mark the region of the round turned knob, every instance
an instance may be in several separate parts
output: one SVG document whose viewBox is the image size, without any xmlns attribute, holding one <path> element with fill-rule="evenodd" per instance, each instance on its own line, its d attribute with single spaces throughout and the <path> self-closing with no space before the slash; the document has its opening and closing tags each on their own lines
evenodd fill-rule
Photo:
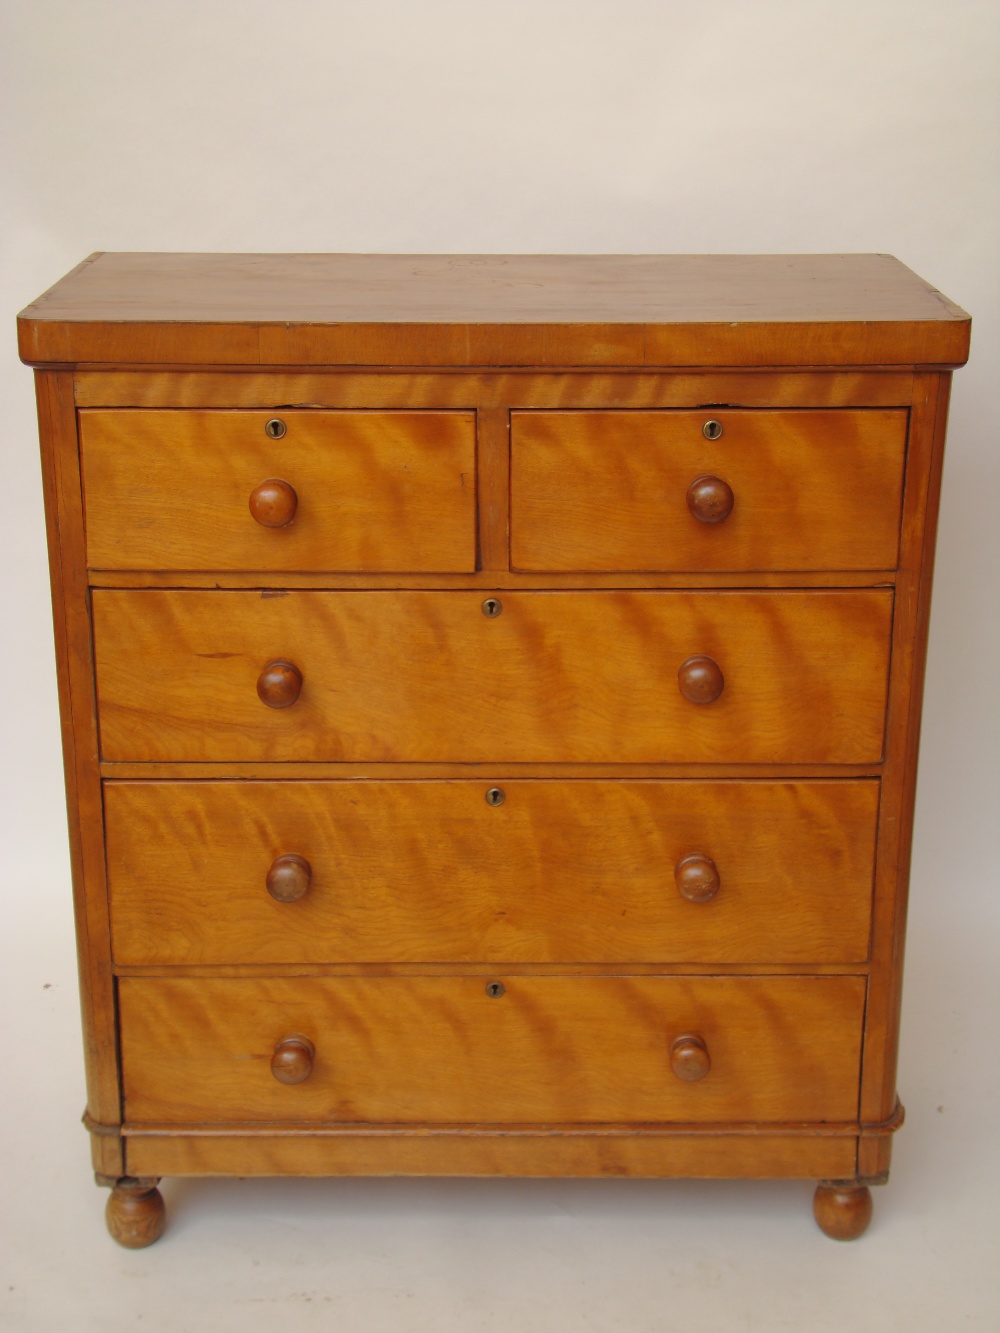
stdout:
<svg viewBox="0 0 1000 1333">
<path fill-rule="evenodd" d="M 724 688 L 724 678 L 721 669 L 713 659 L 704 655 L 694 655 L 685 660 L 678 669 L 678 680 L 681 693 L 689 701 L 696 704 L 709 704 L 718 699 Z"/>
<path fill-rule="evenodd" d="M 291 1085 L 303 1082 L 312 1072 L 315 1055 L 315 1047 L 310 1039 L 300 1034 L 289 1034 L 276 1043 L 271 1060 L 271 1071 L 276 1080 L 282 1083 Z"/>
<path fill-rule="evenodd" d="M 269 893 L 276 901 L 283 903 L 295 902 L 302 898 L 309 889 L 311 881 L 311 867 L 308 861 L 298 854 L 285 854 L 275 859 L 266 875 L 266 886 Z"/>
<path fill-rule="evenodd" d="M 671 1068 L 676 1076 L 685 1081 L 697 1081 L 705 1077 L 711 1069 L 711 1060 L 704 1040 L 698 1035 L 689 1034 L 676 1038 L 671 1047 L 670 1054 Z"/>
<path fill-rule="evenodd" d="M 297 495 L 294 489 L 288 482 L 278 478 L 268 478 L 260 483 L 252 492 L 249 498 L 249 507 L 252 517 L 264 527 L 279 528 L 289 525 L 295 517 L 297 508 Z"/>
<path fill-rule="evenodd" d="M 705 903 L 712 899 L 717 893 L 720 887 L 720 877 L 716 866 L 712 859 L 702 853 L 694 853 L 685 856 L 678 861 L 674 870 L 675 880 L 680 896 L 693 903 Z"/>
<path fill-rule="evenodd" d="M 691 514 L 699 521 L 706 524 L 717 524 L 726 520 L 732 511 L 735 498 L 732 489 L 726 482 L 715 476 L 703 475 L 692 481 L 686 492 L 686 503 Z"/>
<path fill-rule="evenodd" d="M 257 681 L 257 692 L 261 701 L 269 707 L 277 709 L 286 708 L 294 704 L 298 698 L 303 684 L 302 674 L 293 663 L 283 660 L 274 660 L 265 665 Z"/>
</svg>

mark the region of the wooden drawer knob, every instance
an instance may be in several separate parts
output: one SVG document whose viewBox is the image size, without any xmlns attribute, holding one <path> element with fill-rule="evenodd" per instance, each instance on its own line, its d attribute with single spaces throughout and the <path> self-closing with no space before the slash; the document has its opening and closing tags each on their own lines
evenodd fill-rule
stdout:
<svg viewBox="0 0 1000 1333">
<path fill-rule="evenodd" d="M 274 860 L 266 876 L 266 887 L 271 897 L 282 903 L 290 903 L 300 900 L 308 891 L 311 881 L 311 867 L 308 861 L 298 854 L 285 854 Z"/>
<path fill-rule="evenodd" d="M 685 1081 L 697 1081 L 705 1077 L 711 1069 L 711 1060 L 704 1040 L 698 1035 L 688 1034 L 676 1038 L 671 1047 L 670 1054 L 671 1068 L 676 1076 Z"/>
<path fill-rule="evenodd" d="M 678 680 L 681 693 L 689 701 L 696 704 L 711 704 L 721 695 L 725 684 L 722 670 L 712 658 L 702 655 L 694 655 L 685 660 L 678 669 Z"/>
<path fill-rule="evenodd" d="M 311 1075 L 315 1054 L 315 1047 L 310 1039 L 300 1034 L 289 1034 L 276 1043 L 271 1060 L 271 1071 L 277 1081 L 289 1085 L 301 1083 Z"/>
<path fill-rule="evenodd" d="M 288 482 L 278 478 L 268 478 L 260 483 L 252 492 L 249 498 L 249 507 L 252 517 L 264 527 L 279 528 L 289 525 L 295 517 L 297 508 L 297 495 L 294 489 Z"/>
<path fill-rule="evenodd" d="M 712 475 L 703 475 L 691 482 L 686 494 L 686 500 L 690 513 L 699 521 L 706 524 L 717 524 L 726 520 L 732 512 L 735 499 L 733 491 L 725 481 Z"/>
<path fill-rule="evenodd" d="M 257 692 L 261 701 L 269 707 L 277 709 L 286 708 L 294 704 L 298 698 L 303 684 L 302 674 L 293 663 L 283 660 L 275 660 L 266 664 L 257 680 Z"/>
<path fill-rule="evenodd" d="M 714 898 L 720 887 L 720 877 L 716 866 L 712 859 L 702 853 L 694 853 L 685 856 L 676 863 L 674 873 L 676 885 L 681 896 L 692 903 L 705 903 Z"/>
</svg>

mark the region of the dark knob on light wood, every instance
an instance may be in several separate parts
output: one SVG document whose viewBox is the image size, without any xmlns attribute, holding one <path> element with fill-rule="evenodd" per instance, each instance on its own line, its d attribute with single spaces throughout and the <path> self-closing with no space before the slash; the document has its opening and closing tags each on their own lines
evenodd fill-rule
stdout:
<svg viewBox="0 0 1000 1333">
<path fill-rule="evenodd" d="M 685 1081 L 697 1081 L 705 1077 L 711 1069 L 711 1061 L 705 1042 L 699 1035 L 687 1034 L 676 1038 L 671 1046 L 670 1055 L 671 1068 L 676 1076 Z"/>
<path fill-rule="evenodd" d="M 696 704 L 709 704 L 718 699 L 724 688 L 724 677 L 719 665 L 710 657 L 703 655 L 694 655 L 685 660 L 678 669 L 678 680 L 681 693 L 689 701 Z"/>
<path fill-rule="evenodd" d="M 283 903 L 295 902 L 304 897 L 310 886 L 311 880 L 311 866 L 305 858 L 297 854 L 284 854 L 275 859 L 266 875 L 266 886 L 269 893 L 276 901 Z"/>
<path fill-rule="evenodd" d="M 701 853 L 694 853 L 685 856 L 676 863 L 674 871 L 676 885 L 681 896 L 692 903 L 705 903 L 712 899 L 720 889 L 720 877 L 714 861 L 709 857 Z"/>
<path fill-rule="evenodd" d="M 706 524 L 717 524 L 726 520 L 732 511 L 735 499 L 732 489 L 724 480 L 711 475 L 703 475 L 691 482 L 686 494 L 686 501 L 690 512 L 699 521 Z"/>
<path fill-rule="evenodd" d="M 312 1072 L 315 1055 L 315 1047 L 310 1039 L 300 1034 L 289 1034 L 276 1043 L 271 1060 L 271 1071 L 276 1080 L 282 1083 L 291 1085 L 303 1082 Z"/>
<path fill-rule="evenodd" d="M 283 660 L 275 660 L 266 664 L 261 672 L 257 682 L 257 692 L 261 701 L 269 707 L 277 709 L 286 708 L 294 704 L 298 698 L 303 684 L 302 674 L 293 663 Z"/>
<path fill-rule="evenodd" d="M 252 517 L 264 527 L 279 528 L 289 525 L 295 517 L 297 508 L 297 495 L 294 489 L 287 481 L 277 478 L 268 478 L 260 483 L 252 492 L 249 498 L 249 507 Z"/>
</svg>

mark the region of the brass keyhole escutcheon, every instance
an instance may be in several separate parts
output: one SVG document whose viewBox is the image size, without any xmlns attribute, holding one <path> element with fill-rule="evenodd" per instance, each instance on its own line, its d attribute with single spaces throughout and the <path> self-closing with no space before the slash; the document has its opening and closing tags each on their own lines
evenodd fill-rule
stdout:
<svg viewBox="0 0 1000 1333">
<path fill-rule="evenodd" d="M 485 798 L 488 805 L 495 807 L 502 805 L 505 800 L 505 793 L 503 789 L 496 787 L 492 787 L 486 791 Z"/>
<path fill-rule="evenodd" d="M 502 982 L 496 981 L 492 981 L 486 984 L 486 994 L 491 998 L 501 998 L 505 993 L 505 988 Z"/>
<path fill-rule="evenodd" d="M 709 440 L 716 440 L 722 436 L 723 432 L 723 426 L 721 422 L 716 419 L 709 419 L 704 424 L 702 428 L 702 432 L 705 438 Z"/>
<path fill-rule="evenodd" d="M 499 599 L 490 597 L 484 600 L 482 604 L 482 613 L 489 618 L 494 618 L 500 615 L 502 611 L 502 604 Z"/>
<path fill-rule="evenodd" d="M 267 421 L 265 425 L 265 432 L 271 439 L 279 439 L 285 436 L 287 428 L 285 422 L 279 418 L 272 418 Z"/>
</svg>

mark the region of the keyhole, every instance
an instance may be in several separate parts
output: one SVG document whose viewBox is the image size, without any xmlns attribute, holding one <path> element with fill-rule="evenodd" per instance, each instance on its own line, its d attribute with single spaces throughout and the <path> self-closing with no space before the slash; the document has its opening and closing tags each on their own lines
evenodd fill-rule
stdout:
<svg viewBox="0 0 1000 1333">
<path fill-rule="evenodd" d="M 494 618 L 500 615 L 502 610 L 502 604 L 497 598 L 487 598 L 482 604 L 482 608 L 483 614 L 489 618 Z"/>
<path fill-rule="evenodd" d="M 490 806 L 499 806 L 503 804 L 505 800 L 505 794 L 503 789 L 496 787 L 488 789 L 485 799 Z"/>
<path fill-rule="evenodd" d="M 702 428 L 703 435 L 710 440 L 716 440 L 722 436 L 723 432 L 723 428 L 722 423 L 715 419 L 709 419 L 704 424 Z"/>
<path fill-rule="evenodd" d="M 505 987 L 500 981 L 490 981 L 486 987 L 486 994 L 491 998 L 499 998 L 503 996 L 505 992 Z"/>
<path fill-rule="evenodd" d="M 265 432 L 271 439 L 280 439 L 286 434 L 286 426 L 284 421 L 277 418 L 267 420 L 265 427 Z"/>
</svg>

